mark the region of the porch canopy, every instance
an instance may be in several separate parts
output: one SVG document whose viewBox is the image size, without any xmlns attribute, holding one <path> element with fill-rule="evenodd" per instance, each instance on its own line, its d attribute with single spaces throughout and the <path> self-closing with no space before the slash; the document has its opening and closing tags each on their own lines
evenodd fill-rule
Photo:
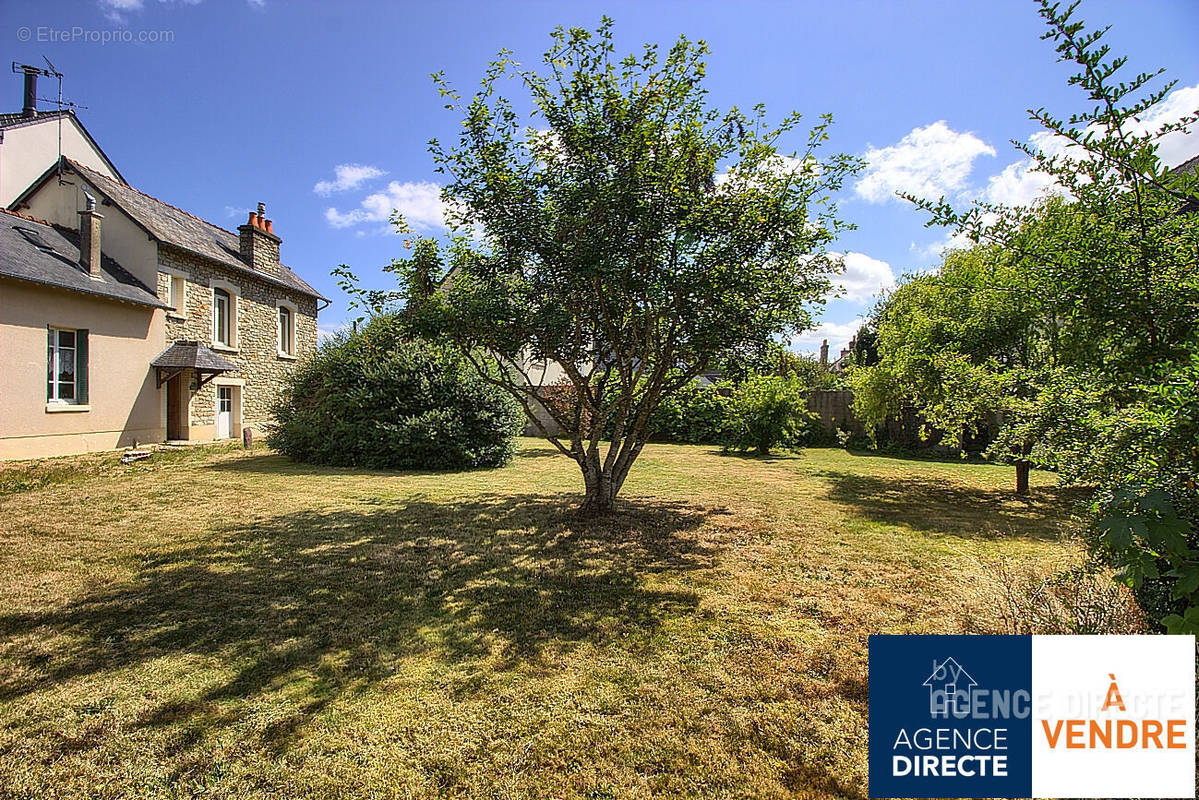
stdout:
<svg viewBox="0 0 1199 800">
<path fill-rule="evenodd" d="M 198 342 L 199 341 L 177 341 L 153 359 L 149 364 L 156 369 L 157 384 L 159 388 L 172 378 L 190 369 L 197 374 L 197 389 L 220 374 L 226 372 L 237 371 L 239 367 Z"/>
</svg>

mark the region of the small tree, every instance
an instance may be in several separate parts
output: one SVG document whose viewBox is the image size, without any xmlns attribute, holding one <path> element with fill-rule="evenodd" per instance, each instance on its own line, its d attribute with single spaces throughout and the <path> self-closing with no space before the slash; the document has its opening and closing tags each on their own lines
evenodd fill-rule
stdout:
<svg viewBox="0 0 1199 800">
<path fill-rule="evenodd" d="M 800 154 L 783 155 L 777 147 L 800 123 L 798 113 L 768 125 L 763 107 L 722 113 L 708 106 L 704 86 L 706 45 L 681 38 L 662 59 L 652 44 L 638 55 L 616 58 L 610 19 L 595 32 L 557 29 L 539 75 L 501 52 L 468 102 L 437 75 L 438 90 L 464 117 L 457 145 L 431 144 L 434 160 L 448 181 L 443 193 L 454 221 L 472 236 L 457 236 L 447 249 L 419 241 L 410 257 L 394 262 L 412 328 L 453 343 L 487 380 L 514 396 L 555 447 L 578 464 L 586 487 L 585 512 L 608 512 L 650 433 L 648 421 L 661 401 L 700 374 L 721 354 L 752 349 L 812 324 L 806 305 L 823 299 L 837 265 L 823 250 L 843 227 L 829 198 L 858 167 L 857 160 L 844 155 L 818 160 L 832 118 L 826 115 L 809 131 Z M 542 362 L 557 363 L 571 386 L 567 408 L 543 398 Z M 516 107 L 499 93 L 503 79 L 512 80 L 531 97 L 530 126 L 523 126 Z M 535 411 L 554 420 L 557 430 L 542 426 Z"/>
<path fill-rule="evenodd" d="M 808 411 L 804 385 L 796 378 L 785 378 L 778 376 L 752 376 L 736 387 L 732 399 L 730 414 L 725 433 L 725 447 L 743 452 L 753 449 L 760 455 L 768 455 L 774 448 L 798 449 L 816 416 Z"/>
</svg>

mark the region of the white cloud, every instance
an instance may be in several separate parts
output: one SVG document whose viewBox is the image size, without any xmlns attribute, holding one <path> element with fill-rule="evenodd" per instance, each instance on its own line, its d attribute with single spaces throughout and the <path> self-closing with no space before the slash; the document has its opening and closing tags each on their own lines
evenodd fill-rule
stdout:
<svg viewBox="0 0 1199 800">
<path fill-rule="evenodd" d="M 247 218 L 252 209 L 245 207 L 237 207 L 226 205 L 224 209 L 225 216 L 231 218 L 242 218 L 243 222 Z"/>
<path fill-rule="evenodd" d="M 1051 177 L 1044 173 L 1032 170 L 1030 161 L 1026 160 L 1007 165 L 1001 172 L 990 177 L 986 186 L 982 193 L 982 198 L 991 203 L 1012 206 L 1026 206 L 1048 194 L 1052 194 L 1055 183 Z"/>
<path fill-rule="evenodd" d="M 123 24 L 127 21 L 125 15 L 130 12 L 138 12 L 144 9 L 145 0 L 97 0 L 98 5 L 109 20 L 119 24 Z M 190 6 L 200 4 L 204 0 L 158 0 L 158 4 L 163 6 L 178 5 Z M 261 9 L 265 7 L 265 0 L 247 0 L 248 5 L 253 8 Z"/>
<path fill-rule="evenodd" d="M 319 195 L 326 196 L 332 193 L 350 190 L 358 187 L 366 181 L 385 175 L 385 171 L 374 166 L 357 164 L 341 164 L 334 168 L 335 180 L 321 180 L 314 185 L 314 192 Z"/>
<path fill-rule="evenodd" d="M 948 250 L 957 249 L 963 249 L 972 247 L 976 244 L 965 234 L 951 229 L 938 240 L 924 245 L 920 245 L 913 241 L 910 245 L 910 251 L 915 255 L 927 261 L 940 261 Z M 998 215 L 992 212 L 986 212 L 980 216 L 981 227 L 985 229 L 991 227 L 998 219 Z"/>
<path fill-rule="evenodd" d="M 1136 133 L 1155 132 L 1165 123 L 1177 121 L 1185 116 L 1193 116 L 1199 108 L 1199 84 L 1175 89 L 1142 120 L 1138 121 L 1131 129 Z M 1199 132 L 1195 125 L 1191 125 L 1189 130 L 1170 134 L 1159 141 L 1159 157 L 1167 167 L 1174 167 L 1199 154 Z"/>
<path fill-rule="evenodd" d="M 980 195 L 982 199 L 992 203 L 1008 205 L 1026 205 L 1056 191 L 1053 180 L 1045 174 L 1032 170 L 1033 162 L 1028 158 L 1005 166 L 1001 172 L 991 177 Z M 1174 90 L 1145 117 L 1134 122 L 1127 130 L 1133 134 L 1155 133 L 1164 125 L 1195 114 L 1199 107 L 1199 84 Z M 1165 167 L 1173 167 L 1199 154 L 1199 134 L 1193 130 L 1173 132 L 1160 140 L 1158 155 Z M 1072 155 L 1075 146 L 1047 131 L 1039 131 L 1030 137 L 1029 143 L 1048 155 Z"/>
<path fill-rule="evenodd" d="M 98 4 L 103 12 L 106 18 L 115 23 L 122 24 L 125 22 L 125 15 L 130 12 L 140 11 L 143 7 L 143 0 L 99 0 Z"/>
<path fill-rule="evenodd" d="M 871 203 L 880 203 L 897 198 L 896 193 L 903 192 L 930 199 L 958 193 L 965 189 L 975 160 L 982 155 L 996 156 L 995 149 L 969 132 L 963 133 L 954 131 L 942 120 L 926 126 L 915 128 L 897 144 L 881 148 L 872 148 L 863 155 L 869 165 L 855 187 L 856 194 Z"/>
<path fill-rule="evenodd" d="M 853 302 L 862 302 L 870 299 L 882 291 L 892 288 L 897 283 L 892 269 L 888 263 L 857 252 L 851 251 L 839 256 L 845 268 L 841 274 L 833 278 L 833 285 L 840 288 L 843 299 Z"/>
<path fill-rule="evenodd" d="M 865 321 L 864 317 L 857 317 L 844 323 L 822 322 L 814 329 L 803 333 L 793 338 L 791 342 L 791 349 L 797 352 L 811 355 L 818 356 L 822 342 L 827 339 L 829 346 L 829 362 L 834 361 L 840 354 L 841 350 L 848 347 L 848 343 L 856 334 Z"/>
<path fill-rule="evenodd" d="M 367 222 L 387 222 L 393 209 L 398 210 L 415 230 L 428 230 L 446 227 L 445 213 L 446 206 L 441 197 L 441 186 L 432 182 L 405 182 L 391 181 L 384 191 L 373 193 L 365 197 L 358 208 L 342 212 L 332 206 L 325 211 L 326 220 L 335 228 L 344 228 Z"/>
<path fill-rule="evenodd" d="M 321 324 L 317 326 L 318 343 L 322 343 L 350 327 L 347 323 L 339 324 Z"/>
<path fill-rule="evenodd" d="M 800 158 L 776 154 L 776 155 L 763 161 L 759 166 L 762 172 L 778 176 L 805 173 L 815 176 L 821 175 L 821 168 L 817 159 L 810 157 Z M 718 189 L 728 190 L 729 180 L 734 176 L 727 168 L 714 176 L 714 181 Z M 750 185 L 758 185 L 752 174 L 742 174 L 742 178 Z"/>
<path fill-rule="evenodd" d="M 910 252 L 917 257 L 926 261 L 940 260 L 945 251 L 959 245 L 964 237 L 950 231 L 940 239 L 923 245 L 914 241 L 910 243 Z"/>
</svg>

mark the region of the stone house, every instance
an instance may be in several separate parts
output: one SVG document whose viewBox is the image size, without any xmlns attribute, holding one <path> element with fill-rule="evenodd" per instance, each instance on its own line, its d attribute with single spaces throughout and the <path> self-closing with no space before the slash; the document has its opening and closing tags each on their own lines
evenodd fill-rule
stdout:
<svg viewBox="0 0 1199 800">
<path fill-rule="evenodd" d="M 261 203 L 237 232 L 228 231 L 130 187 L 113 168 L 94 167 L 63 155 L 47 164 L 0 216 L 0 383 L 0 458 L 32 458 L 115 448 L 156 441 L 237 438 L 245 427 L 261 430 L 270 420 L 269 409 L 283 380 L 317 345 L 317 312 L 328 301 L 280 260 L 280 240 Z"/>
</svg>

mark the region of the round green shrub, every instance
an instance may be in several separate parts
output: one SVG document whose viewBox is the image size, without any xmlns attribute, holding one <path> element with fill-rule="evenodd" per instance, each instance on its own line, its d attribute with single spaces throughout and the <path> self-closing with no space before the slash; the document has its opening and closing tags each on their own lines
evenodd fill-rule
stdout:
<svg viewBox="0 0 1199 800">
<path fill-rule="evenodd" d="M 751 376 L 736 387 L 732 400 L 729 422 L 725 430 L 724 445 L 726 449 L 735 449 L 743 452 L 753 449 L 764 456 L 776 447 L 795 451 L 804 442 L 814 424 L 816 417 L 808 410 L 804 385 L 799 379 L 776 376 Z"/>
<path fill-rule="evenodd" d="M 341 335 L 321 345 L 313 358 L 299 366 L 273 408 L 275 420 L 267 440 L 278 451 L 298 461 L 325 465 L 401 469 L 458 469 L 499 466 L 510 461 L 515 451 L 514 437 L 523 429 L 523 416 L 516 403 L 501 390 L 484 381 L 460 355 L 428 342 L 403 337 L 396 317 L 376 317 L 358 333 Z"/>
</svg>

